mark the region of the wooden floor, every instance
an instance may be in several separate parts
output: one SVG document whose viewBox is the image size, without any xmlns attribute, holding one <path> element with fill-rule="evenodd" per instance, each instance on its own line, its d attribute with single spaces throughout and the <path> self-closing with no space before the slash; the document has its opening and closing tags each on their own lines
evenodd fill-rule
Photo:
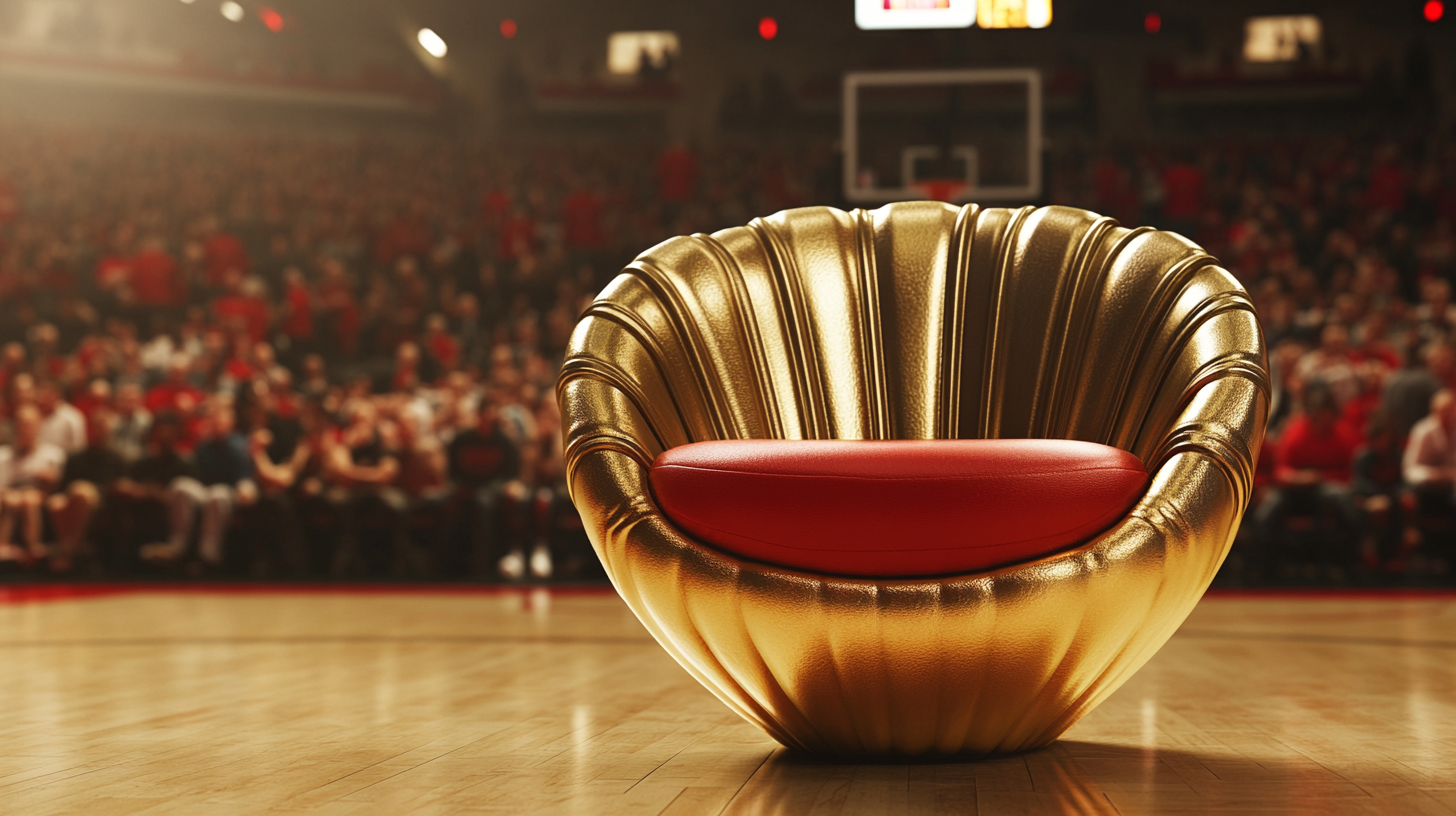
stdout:
<svg viewBox="0 0 1456 816">
<path fill-rule="evenodd" d="M 793 756 L 732 715 L 666 657 L 612 594 L 496 593 L 151 593 L 0 604 L 0 813 L 7 814 L 746 814 L 1456 814 L 1456 598 L 1212 598 L 1205 601 L 1171 643 L 1114 697 L 1048 750 L 988 761 L 932 764 L 842 765 Z"/>
</svg>

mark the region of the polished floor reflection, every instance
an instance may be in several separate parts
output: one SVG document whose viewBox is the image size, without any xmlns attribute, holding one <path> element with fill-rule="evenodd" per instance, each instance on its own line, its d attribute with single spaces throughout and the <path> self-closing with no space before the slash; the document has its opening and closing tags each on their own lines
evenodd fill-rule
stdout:
<svg viewBox="0 0 1456 816">
<path fill-rule="evenodd" d="M 842 764 L 789 754 L 728 712 L 665 656 L 612 594 L 529 591 L 494 593 L 322 592 L 151 592 L 0 602 L 0 813 L 115 814 L 877 814 L 1456 814 L 1456 597 L 1215 597 L 1206 599 L 1171 643 L 1115 696 L 1048 750 L 978 762 Z"/>
</svg>

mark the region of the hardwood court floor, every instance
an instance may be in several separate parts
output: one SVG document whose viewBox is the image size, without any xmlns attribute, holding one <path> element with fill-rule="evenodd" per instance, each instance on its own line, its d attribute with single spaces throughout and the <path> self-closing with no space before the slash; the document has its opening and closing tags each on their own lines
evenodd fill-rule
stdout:
<svg viewBox="0 0 1456 816">
<path fill-rule="evenodd" d="M 1456 595 L 1404 599 L 1223 597 L 1206 599 L 1171 643 L 1115 696 L 1047 750 L 981 762 L 843 765 L 790 755 L 729 713 L 665 656 L 612 594 L 158 592 L 0 605 L 0 813 L 7 814 L 844 814 L 1456 814 Z"/>
</svg>

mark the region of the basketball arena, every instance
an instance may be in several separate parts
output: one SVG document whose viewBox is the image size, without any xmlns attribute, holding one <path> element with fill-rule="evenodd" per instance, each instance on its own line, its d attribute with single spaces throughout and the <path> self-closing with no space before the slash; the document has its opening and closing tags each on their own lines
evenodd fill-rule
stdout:
<svg viewBox="0 0 1456 816">
<path fill-rule="evenodd" d="M 470 0 L 4 0 L 0 13 L 0 814 L 724 814 L 1456 814 L 1456 12 L 1440 0 L 1304 3 L 1095 0 Z"/>
</svg>

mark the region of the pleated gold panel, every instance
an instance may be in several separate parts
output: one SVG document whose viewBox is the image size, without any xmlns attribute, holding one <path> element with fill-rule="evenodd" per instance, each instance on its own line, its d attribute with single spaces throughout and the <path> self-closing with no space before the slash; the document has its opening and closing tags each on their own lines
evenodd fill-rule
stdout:
<svg viewBox="0 0 1456 816">
<path fill-rule="evenodd" d="M 1109 219 L 1071 208 L 984 209 L 919 201 L 848 213 L 828 208 L 795 209 L 714 234 L 675 238 L 645 252 L 591 305 L 573 337 L 559 384 L 571 491 L 599 555 L 620 594 L 668 652 L 726 704 L 788 746 L 816 752 L 919 755 L 1023 750 L 1050 742 L 1115 689 L 1165 642 L 1202 595 L 1225 556 L 1246 503 L 1267 417 L 1268 385 L 1262 337 L 1245 291 L 1200 248 L 1169 232 L 1124 229 Z M 1111 444 L 1141 456 L 1153 477 L 1144 498 L 1112 529 L 1066 553 L 981 574 L 878 580 L 811 574 L 743 560 L 693 540 L 662 515 L 648 488 L 647 467 L 661 450 L 694 441 L 759 437 L 792 439 L 1067 438 Z"/>
</svg>

